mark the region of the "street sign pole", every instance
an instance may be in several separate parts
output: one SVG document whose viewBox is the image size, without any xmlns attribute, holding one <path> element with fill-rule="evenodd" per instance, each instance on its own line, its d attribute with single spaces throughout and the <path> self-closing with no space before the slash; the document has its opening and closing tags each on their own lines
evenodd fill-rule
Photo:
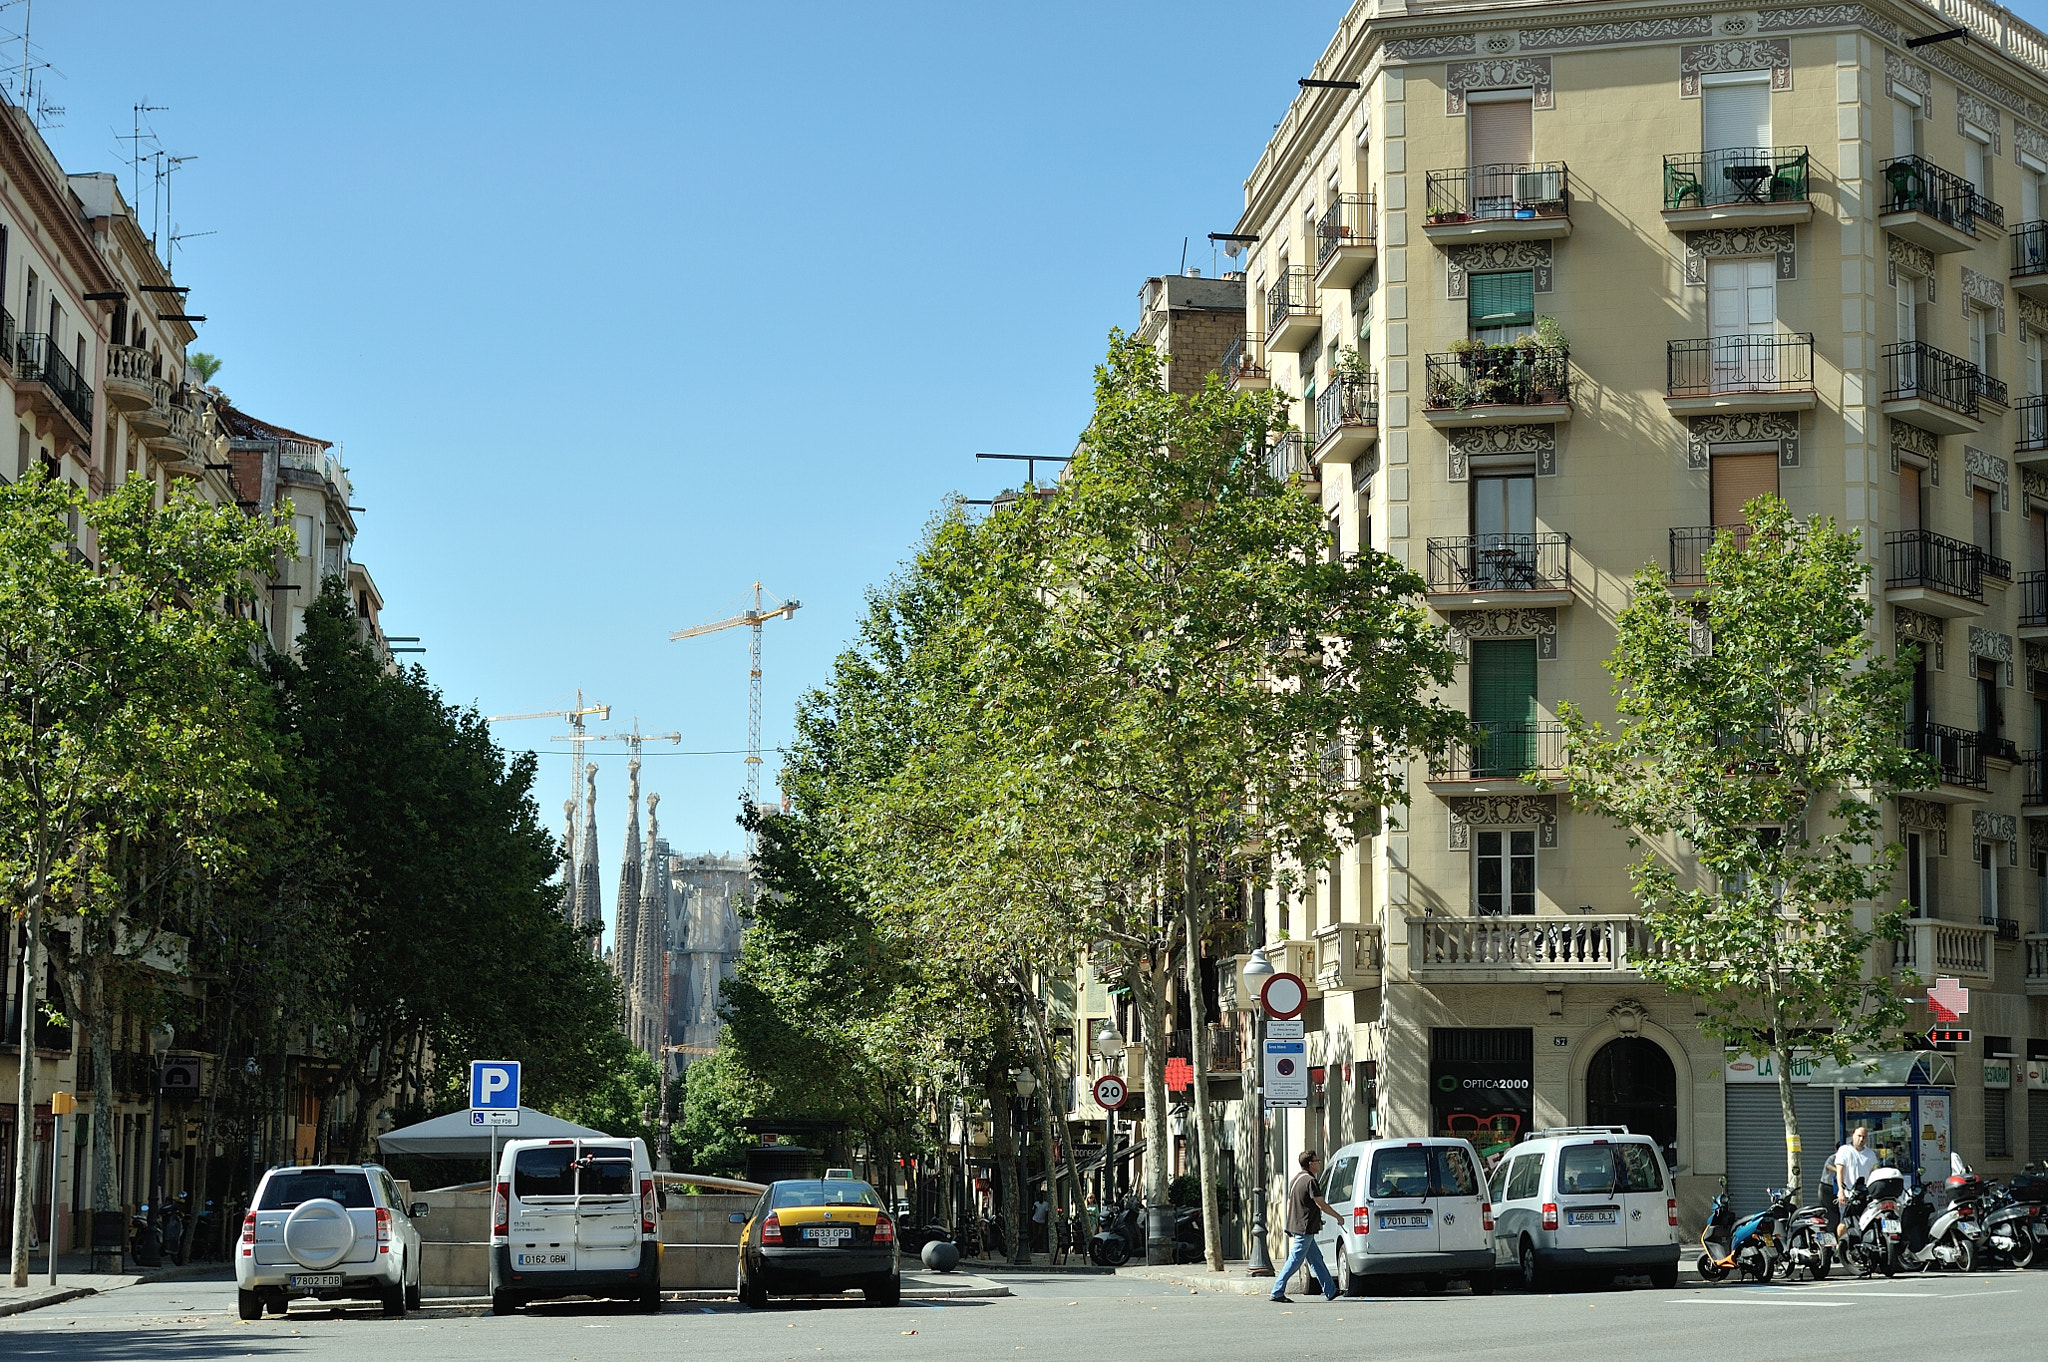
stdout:
<svg viewBox="0 0 2048 1362">
<path fill-rule="evenodd" d="M 1254 1170 L 1251 1239 L 1247 1255 L 1247 1276 L 1272 1277 L 1275 1272 L 1267 1242 L 1268 1232 L 1266 1123 L 1263 1076 L 1267 1013 L 1262 1002 L 1255 1015 L 1256 1046 L 1259 1059 L 1253 1067 L 1255 1089 L 1253 1094 L 1255 1119 L 1252 1127 L 1255 1145 L 1253 1160 Z"/>
</svg>

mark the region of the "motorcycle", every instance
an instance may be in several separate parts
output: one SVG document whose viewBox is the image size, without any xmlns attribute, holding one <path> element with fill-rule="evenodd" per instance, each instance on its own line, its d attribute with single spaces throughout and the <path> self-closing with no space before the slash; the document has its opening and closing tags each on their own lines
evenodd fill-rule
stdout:
<svg viewBox="0 0 2048 1362">
<path fill-rule="evenodd" d="M 1133 1196 L 1125 1199 L 1116 1211 L 1103 1220 L 1101 1229 L 1091 1238 L 1088 1248 L 1090 1260 L 1099 1266 L 1116 1267 L 1130 1260 L 1133 1254 L 1143 1250 L 1145 1235 L 1141 1206 L 1137 1197 Z"/>
<path fill-rule="evenodd" d="M 1704 1281 L 1717 1282 L 1735 1273 L 1760 1283 L 1768 1283 L 1776 1273 L 1781 1259 L 1773 1207 L 1738 1222 L 1731 1206 L 1724 1177 L 1719 1193 L 1711 1205 L 1708 1221 L 1701 1234 L 1702 1253 L 1696 1267 Z M 1774 1193 L 1774 1207 L 1786 1198 L 1784 1193 Z"/>
<path fill-rule="evenodd" d="M 1964 1272 L 1974 1270 L 1982 1231 L 1965 1213 L 1970 1203 L 1956 1203 L 1935 1215 L 1924 1179 L 1907 1188 L 1898 1204 L 1902 1232 L 1899 1267 L 1920 1271 L 1952 1268 Z"/>
<path fill-rule="evenodd" d="M 1816 1204 L 1792 1208 L 1790 1189 L 1775 1197 L 1770 1210 L 1777 1224 L 1777 1234 L 1784 1251 L 1784 1270 L 1788 1276 L 1795 1271 L 1804 1270 L 1812 1281 L 1824 1281 L 1829 1274 L 1838 1246 L 1832 1227 L 1833 1217 L 1829 1208 Z"/>
<path fill-rule="evenodd" d="M 1854 1185 L 1844 1205 L 1841 1251 L 1843 1261 L 1865 1277 L 1876 1271 L 1887 1277 L 1895 1275 L 1899 1266 L 1902 1231 L 1897 1204 L 1904 1191 L 1903 1175 L 1896 1168 L 1880 1167 Z"/>
<path fill-rule="evenodd" d="M 1987 1251 L 2008 1265 L 2023 1270 L 2034 1262 L 2036 1249 L 2035 1237 L 2039 1206 L 2016 1201 L 2007 1189 L 1988 1183 L 1975 1207 L 1975 1220 L 1982 1228 Z"/>
<path fill-rule="evenodd" d="M 1187 1208 L 1176 1213 L 1174 1228 L 1174 1260 L 1176 1264 L 1201 1262 L 1207 1254 L 1200 1208 Z"/>
</svg>

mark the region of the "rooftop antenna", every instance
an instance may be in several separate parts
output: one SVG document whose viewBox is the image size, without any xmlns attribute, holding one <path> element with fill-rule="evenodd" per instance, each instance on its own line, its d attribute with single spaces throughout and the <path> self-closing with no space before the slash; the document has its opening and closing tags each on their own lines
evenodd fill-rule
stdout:
<svg viewBox="0 0 2048 1362">
<path fill-rule="evenodd" d="M 171 175 L 184 163 L 198 158 L 196 154 L 183 156 L 167 156 L 164 174 L 164 222 L 166 241 L 165 270 L 174 274 L 172 267 L 177 240 L 182 239 L 177 235 L 171 212 Z"/>
<path fill-rule="evenodd" d="M 148 104 L 146 96 L 133 106 L 133 120 L 131 136 L 131 154 L 129 158 L 132 172 L 131 179 L 132 192 L 131 211 L 139 201 L 139 167 L 143 157 L 140 151 L 140 142 L 144 134 L 142 125 L 146 114 L 158 111 L 168 111 L 169 106 L 155 106 Z M 155 136 L 153 127 L 148 134 L 154 142 Z"/>
</svg>

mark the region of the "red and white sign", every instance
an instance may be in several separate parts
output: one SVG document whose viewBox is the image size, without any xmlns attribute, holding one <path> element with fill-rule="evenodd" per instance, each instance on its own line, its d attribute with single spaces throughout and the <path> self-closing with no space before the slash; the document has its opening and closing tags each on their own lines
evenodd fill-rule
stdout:
<svg viewBox="0 0 2048 1362">
<path fill-rule="evenodd" d="M 1128 1088 L 1122 1076 L 1115 1074 L 1105 1074 L 1097 1079 L 1093 1086 L 1093 1093 L 1096 1103 L 1106 1110 L 1118 1110 L 1128 1098 Z"/>
<path fill-rule="evenodd" d="M 1929 1008 L 1937 1022 L 1954 1022 L 1969 1011 L 1970 990 L 1960 985 L 1956 978 L 1943 977 L 1937 979 L 1936 984 L 1927 990 L 1927 1000 Z"/>
<path fill-rule="evenodd" d="M 1278 972 L 1268 977 L 1261 991 L 1261 1003 L 1268 1017 L 1286 1020 L 1300 1016 L 1307 1000 L 1305 984 L 1299 976 L 1286 972 Z"/>
</svg>

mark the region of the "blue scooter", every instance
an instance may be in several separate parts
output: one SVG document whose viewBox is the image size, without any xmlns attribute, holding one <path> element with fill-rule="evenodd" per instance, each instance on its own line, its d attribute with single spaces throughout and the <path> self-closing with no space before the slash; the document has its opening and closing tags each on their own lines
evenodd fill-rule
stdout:
<svg viewBox="0 0 2048 1362">
<path fill-rule="evenodd" d="M 1777 1240 L 1776 1225 L 1787 1193 L 1773 1192 L 1773 1206 L 1737 1223 L 1729 1203 L 1725 1177 L 1701 1236 L 1702 1254 L 1696 1266 L 1703 1280 L 1721 1281 L 1733 1273 L 1760 1283 L 1768 1283 L 1778 1270 L 1782 1255 Z"/>
</svg>

